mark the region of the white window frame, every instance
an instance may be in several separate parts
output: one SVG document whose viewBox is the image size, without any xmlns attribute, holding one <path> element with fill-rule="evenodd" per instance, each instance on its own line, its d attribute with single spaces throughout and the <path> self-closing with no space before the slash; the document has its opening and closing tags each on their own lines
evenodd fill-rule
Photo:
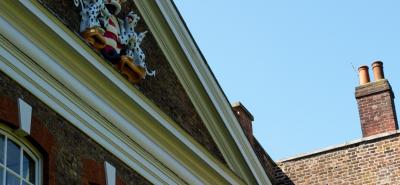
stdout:
<svg viewBox="0 0 400 185">
<path fill-rule="evenodd" d="M 13 130 L 2 123 L 0 121 L 0 134 L 1 134 L 5 137 L 4 143 L 5 141 L 4 160 L 4 164 L 0 164 L 0 166 L 4 168 L 3 174 L 3 182 L 0 182 L 0 184 L 6 184 L 6 178 L 7 172 L 9 172 L 16 176 L 21 180 L 20 183 L 22 185 L 22 172 L 22 168 L 23 152 L 27 153 L 34 161 L 35 163 L 35 185 L 41 185 L 43 181 L 42 180 L 42 157 L 38 151 L 25 137 L 17 135 L 15 130 Z M 11 140 L 12 141 L 20 147 L 20 171 L 21 175 L 18 174 L 6 167 L 7 161 L 7 140 Z M 31 185 L 30 181 L 28 184 Z"/>
</svg>

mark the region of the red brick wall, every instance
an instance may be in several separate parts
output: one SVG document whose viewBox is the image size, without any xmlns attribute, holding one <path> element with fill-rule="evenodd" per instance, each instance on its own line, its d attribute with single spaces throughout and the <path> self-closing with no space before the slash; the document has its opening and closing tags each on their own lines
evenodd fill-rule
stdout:
<svg viewBox="0 0 400 185">
<path fill-rule="evenodd" d="M 29 141 L 38 149 L 43 156 L 43 185 L 56 185 L 55 178 L 55 161 L 56 155 L 54 152 L 55 149 L 54 144 L 54 138 L 52 134 L 43 125 L 36 117 L 32 117 L 30 136 L 26 136 Z M 17 129 L 21 127 L 20 126 L 18 120 L 18 114 L 17 101 L 5 96 L 0 96 L 0 122 L 4 124 L 13 129 Z"/>
<path fill-rule="evenodd" d="M 269 178 L 274 185 L 276 181 L 275 179 L 275 175 L 274 173 L 276 166 L 276 164 L 264 149 L 261 145 L 256 138 L 253 138 L 253 149 L 262 165 L 263 168 Z"/>
<path fill-rule="evenodd" d="M 146 36 L 142 43 L 142 48 L 146 56 L 146 62 L 149 69 L 156 70 L 156 76 L 147 78 L 136 86 L 145 96 L 151 100 L 189 134 L 212 154 L 223 163 L 226 164 L 222 154 L 195 108 L 185 90 L 179 81 L 173 70 L 152 34 L 151 31 Z M 57 17 L 69 28 L 78 34 L 80 21 L 80 8 L 76 8 L 72 0 L 39 0 L 39 2 Z M 142 18 L 135 29 L 136 30 L 141 32 L 146 30 L 150 31 L 144 21 L 133 1 L 127 1 L 123 6 L 119 16 L 126 15 L 131 9 Z"/>
<path fill-rule="evenodd" d="M 358 105 L 361 124 L 363 136 L 366 137 L 377 134 L 386 132 L 391 131 L 397 130 L 397 123 L 394 105 L 393 101 L 394 97 L 391 87 L 387 80 L 380 80 L 382 81 L 373 82 L 356 88 L 356 97 Z"/>
<path fill-rule="evenodd" d="M 377 137 L 373 135 L 373 139 L 362 140 L 362 141 L 336 148 L 327 151 L 309 155 L 277 163 L 276 174 L 277 184 L 315 185 L 313 184 L 334 185 L 347 184 L 362 185 L 391 184 L 389 185 L 400 184 L 400 133 L 394 133 L 389 135 Z"/>
<path fill-rule="evenodd" d="M 100 162 L 94 161 L 96 160 L 87 159 L 83 159 L 82 162 L 83 166 L 82 181 L 82 185 L 107 185 L 106 180 L 106 174 L 104 166 L 104 161 Z M 116 183 L 116 185 L 126 185 L 117 174 Z"/>
<path fill-rule="evenodd" d="M 115 167 L 117 171 L 117 185 L 147 185 L 151 183 L 120 160 L 74 126 L 31 94 L 2 72 L 0 72 L 0 122 L 13 129 L 19 128 L 18 115 L 17 99 L 21 98 L 32 106 L 32 118 L 31 133 L 27 138 L 40 152 L 43 156 L 43 185 L 79 185 L 83 184 L 98 185 L 103 185 L 104 179 L 104 161 L 107 161 Z M 95 171 L 91 167 L 96 167 Z"/>
</svg>

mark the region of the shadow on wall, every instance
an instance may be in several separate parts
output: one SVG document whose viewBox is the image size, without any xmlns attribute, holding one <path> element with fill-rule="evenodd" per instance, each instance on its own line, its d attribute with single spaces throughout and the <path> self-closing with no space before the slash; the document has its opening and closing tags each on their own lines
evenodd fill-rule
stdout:
<svg viewBox="0 0 400 185">
<path fill-rule="evenodd" d="M 273 185 L 295 185 L 292 181 L 283 171 L 272 159 L 256 139 L 256 138 L 253 137 L 253 143 L 252 145 L 254 150 L 264 169 L 271 181 Z"/>
<path fill-rule="evenodd" d="M 295 185 L 291 179 L 286 175 L 280 167 L 275 164 L 276 165 L 275 168 L 274 172 L 275 174 L 273 181 L 273 184 L 278 185 Z"/>
</svg>

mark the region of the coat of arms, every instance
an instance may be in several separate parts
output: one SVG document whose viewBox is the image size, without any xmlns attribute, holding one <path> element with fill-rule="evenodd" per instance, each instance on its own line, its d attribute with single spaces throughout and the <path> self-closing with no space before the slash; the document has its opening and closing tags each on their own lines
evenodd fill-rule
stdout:
<svg viewBox="0 0 400 185">
<path fill-rule="evenodd" d="M 118 18 L 117 16 L 121 10 L 121 4 L 127 0 L 74 0 L 76 6 L 81 6 L 81 11 L 80 13 L 81 17 L 80 30 L 81 34 L 91 46 L 100 51 L 103 56 L 110 62 L 116 65 L 123 75 L 131 82 L 135 84 L 139 82 L 147 75 L 154 76 L 156 71 L 149 71 L 146 66 L 145 59 L 145 55 L 141 49 L 140 45 L 147 32 L 136 32 L 135 29 L 140 17 L 132 11 L 123 19 Z"/>
</svg>

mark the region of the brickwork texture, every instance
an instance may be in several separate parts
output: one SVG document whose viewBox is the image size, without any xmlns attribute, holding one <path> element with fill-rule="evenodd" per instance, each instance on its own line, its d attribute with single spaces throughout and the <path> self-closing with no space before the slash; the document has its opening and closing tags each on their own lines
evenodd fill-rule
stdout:
<svg viewBox="0 0 400 185">
<path fill-rule="evenodd" d="M 394 96 L 388 80 L 380 80 L 382 81 L 372 82 L 366 85 L 360 86 L 356 88 L 356 97 L 358 105 L 361 124 L 362 132 L 364 137 L 366 137 L 381 133 L 397 130 L 397 125 L 396 114 L 394 106 Z"/>
<path fill-rule="evenodd" d="M 44 104 L 34 96 L 20 86 L 14 81 L 0 71 L 0 121 L 6 123 L 11 128 L 18 128 L 18 122 L 17 99 L 21 98 L 32 106 L 32 124 L 30 140 L 44 156 L 44 184 L 55 185 L 67 185 L 94 184 L 103 185 L 104 179 L 102 179 L 101 171 L 104 171 L 103 165 L 105 160 L 116 167 L 117 171 L 118 184 L 135 185 L 139 184 L 144 185 L 151 183 L 122 162 L 111 153 L 107 151 L 98 144 Z M 87 164 L 99 164 L 95 174 L 91 172 Z M 83 162 L 83 161 L 94 161 L 91 163 Z M 91 182 L 90 179 L 95 179 L 95 182 Z"/>
<path fill-rule="evenodd" d="M 345 185 L 349 184 L 360 185 L 393 185 L 400 184 L 400 133 L 395 133 L 391 135 L 380 137 L 374 139 L 353 144 L 308 156 L 301 157 L 291 160 L 279 162 L 276 168 L 276 174 L 277 184 L 316 185 Z"/>
<path fill-rule="evenodd" d="M 174 72 L 151 32 L 148 32 L 142 43 L 142 48 L 146 56 L 146 62 L 149 69 L 153 69 L 157 73 L 155 77 L 149 77 L 136 86 L 146 97 L 153 101 L 157 106 L 177 123 L 197 141 L 207 149 L 212 154 L 223 163 L 226 164 L 220 151 L 211 136 L 205 125 L 197 113 L 195 108 L 187 94 Z M 80 18 L 79 13 L 80 9 L 75 7 L 72 0 L 38 0 L 62 22 L 79 36 L 79 30 Z M 119 16 L 126 15 L 131 9 L 142 18 L 135 29 L 140 32 L 147 30 L 149 30 L 133 1 L 128 1 L 122 5 L 123 7 Z"/>
</svg>

